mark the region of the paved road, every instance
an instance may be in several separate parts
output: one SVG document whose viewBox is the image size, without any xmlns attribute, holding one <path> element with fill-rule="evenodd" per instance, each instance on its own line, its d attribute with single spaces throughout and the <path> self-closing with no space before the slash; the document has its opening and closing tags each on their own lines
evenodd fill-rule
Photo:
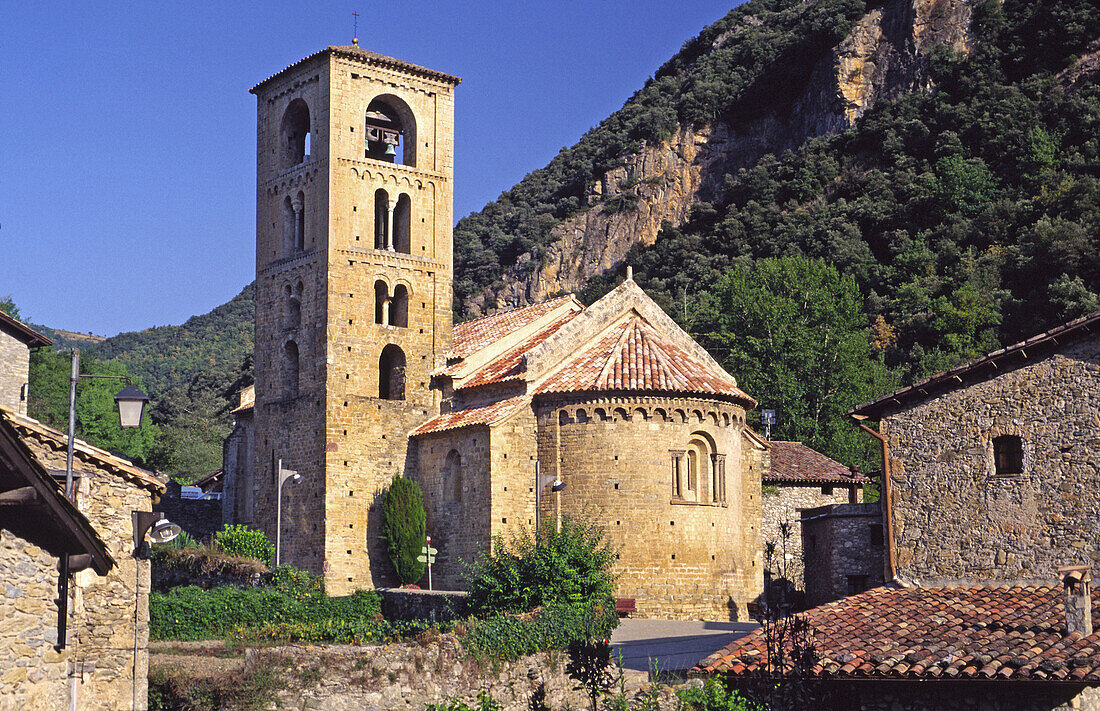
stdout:
<svg viewBox="0 0 1100 711">
<path fill-rule="evenodd" d="M 612 635 L 613 650 L 621 655 L 623 667 L 629 670 L 649 672 L 654 661 L 661 672 L 683 672 L 733 640 L 758 627 L 756 623 L 624 619 Z"/>
</svg>

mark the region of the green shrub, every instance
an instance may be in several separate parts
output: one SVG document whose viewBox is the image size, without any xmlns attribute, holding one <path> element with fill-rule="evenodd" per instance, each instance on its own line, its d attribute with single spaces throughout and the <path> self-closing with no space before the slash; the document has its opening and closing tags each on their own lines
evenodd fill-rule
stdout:
<svg viewBox="0 0 1100 711">
<path fill-rule="evenodd" d="M 608 639 L 618 623 L 614 600 L 609 596 L 590 605 L 579 607 L 559 602 L 549 603 L 530 618 L 507 614 L 502 614 L 486 619 L 469 621 L 462 637 L 462 642 L 467 651 L 473 655 L 508 661 L 530 654 L 551 649 L 564 651 L 574 642 L 595 639 Z"/>
<path fill-rule="evenodd" d="M 415 481 L 395 474 L 386 493 L 382 511 L 382 527 L 381 536 L 387 545 L 387 552 L 402 585 L 415 583 L 423 577 L 427 565 L 417 560 L 426 541 L 425 514 L 421 489 Z"/>
<path fill-rule="evenodd" d="M 193 586 L 175 588 L 167 593 L 150 593 L 150 636 L 155 639 L 198 640 L 240 635 L 278 625 L 303 625 L 303 629 L 320 625 L 363 625 L 380 618 L 380 596 L 374 591 L 358 591 L 346 597 L 327 597 L 317 576 L 280 566 L 276 571 L 271 585 L 255 588 L 223 586 L 206 590 Z"/>
<path fill-rule="evenodd" d="M 722 681 L 711 676 L 705 682 L 702 688 L 690 688 L 677 691 L 676 694 L 681 703 L 681 707 L 687 711 L 767 711 L 767 707 L 760 705 L 749 700 L 736 691 L 728 690 Z"/>
<path fill-rule="evenodd" d="M 215 533 L 215 541 L 217 548 L 229 554 L 253 558 L 259 560 L 269 566 L 275 553 L 275 548 L 262 531 L 253 530 L 242 524 L 231 525 L 227 524 L 222 531 Z"/>
<path fill-rule="evenodd" d="M 508 543 L 501 539 L 496 540 L 493 555 L 483 555 L 474 565 L 468 575 L 470 593 L 467 602 L 469 611 L 480 615 L 506 611 L 522 612 L 551 603 L 564 603 L 583 609 L 612 595 L 615 582 L 612 570 L 615 554 L 605 539 L 604 528 L 590 520 L 564 518 L 559 528 L 550 523 L 534 535 L 525 530 L 518 534 Z"/>
<path fill-rule="evenodd" d="M 425 711 L 499 711 L 502 707 L 498 702 L 494 700 L 488 692 L 482 690 L 478 692 L 476 705 L 472 706 L 457 698 L 452 698 L 445 704 L 428 704 Z"/>
<path fill-rule="evenodd" d="M 153 544 L 151 548 L 154 553 L 161 550 L 177 550 L 189 548 L 197 548 L 201 545 L 186 531 L 181 531 L 176 537 L 166 543 Z"/>
</svg>

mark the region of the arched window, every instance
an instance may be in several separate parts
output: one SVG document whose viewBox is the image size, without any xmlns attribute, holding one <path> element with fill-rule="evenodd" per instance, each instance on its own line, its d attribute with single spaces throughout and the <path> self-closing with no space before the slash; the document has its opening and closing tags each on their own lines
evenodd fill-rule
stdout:
<svg viewBox="0 0 1100 711">
<path fill-rule="evenodd" d="M 458 503 L 462 502 L 463 498 L 463 475 L 461 457 L 457 450 L 452 449 L 448 454 L 445 461 L 444 476 L 443 486 L 448 495 L 450 501 Z"/>
<path fill-rule="evenodd" d="M 403 351 L 395 345 L 391 344 L 382 349 L 379 362 L 379 398 L 393 400 L 405 400 L 405 374 L 406 360 Z"/>
<path fill-rule="evenodd" d="M 375 208 L 374 212 L 375 220 L 375 249 L 391 249 L 390 234 L 391 216 L 388 193 L 383 189 L 378 189 L 375 193 Z"/>
<path fill-rule="evenodd" d="M 305 201 L 304 192 L 300 191 L 297 196 L 297 200 L 293 202 L 295 213 L 294 251 L 299 252 L 303 251 L 305 246 Z"/>
<path fill-rule="evenodd" d="M 283 235 L 281 256 L 289 256 L 294 251 L 295 239 L 295 232 L 297 224 L 297 218 L 291 198 L 288 195 L 283 202 Z"/>
<path fill-rule="evenodd" d="M 310 116 L 308 107 L 304 100 L 296 98 L 288 105 L 282 120 L 281 129 L 284 145 L 284 152 L 281 166 L 285 169 L 292 167 L 305 161 L 308 157 L 310 141 Z"/>
<path fill-rule="evenodd" d="M 399 253 L 411 254 L 411 200 L 407 194 L 400 194 L 394 207 L 393 222 L 393 230 L 394 234 L 393 249 Z"/>
<path fill-rule="evenodd" d="M 365 118 L 366 136 L 365 157 L 415 167 L 416 162 L 417 135 L 415 118 L 409 106 L 401 99 L 393 95 L 382 95 L 372 100 L 367 109 Z"/>
<path fill-rule="evenodd" d="M 394 289 L 393 296 L 390 303 L 389 315 L 390 317 L 390 325 L 403 328 L 408 327 L 408 290 L 404 285 L 398 284 Z"/>
<path fill-rule="evenodd" d="M 705 438 L 697 434 L 690 439 L 687 451 L 687 478 L 684 498 L 694 501 L 705 501 L 704 488 L 709 485 L 713 491 L 713 485 L 711 481 L 713 474 L 713 449 Z"/>
<path fill-rule="evenodd" d="M 381 325 L 388 325 L 389 307 L 388 287 L 385 282 L 381 280 L 377 280 L 375 284 L 375 323 Z"/>
<path fill-rule="evenodd" d="M 286 307 L 286 328 L 290 329 L 294 329 L 299 327 L 301 319 L 301 309 L 300 298 L 296 295 L 291 295 L 287 298 Z"/>
<path fill-rule="evenodd" d="M 284 397 L 287 399 L 297 397 L 299 392 L 299 379 L 300 375 L 298 347 L 294 341 L 287 341 L 284 347 Z"/>
</svg>

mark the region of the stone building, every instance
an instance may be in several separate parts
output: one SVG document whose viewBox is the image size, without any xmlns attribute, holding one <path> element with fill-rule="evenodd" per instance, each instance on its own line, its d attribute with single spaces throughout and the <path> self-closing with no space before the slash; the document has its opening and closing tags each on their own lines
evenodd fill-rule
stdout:
<svg viewBox="0 0 1100 711">
<path fill-rule="evenodd" d="M 29 377 L 29 364 L 30 350 L 37 347 L 52 345 L 53 341 L 0 310 L 0 406 L 26 415 Z"/>
<path fill-rule="evenodd" d="M 750 437 L 743 416 L 756 403 L 630 279 L 588 309 L 569 296 L 451 328 L 453 92 L 459 78 L 370 52 L 352 44 L 315 53 L 258 84 L 257 198 L 256 357 L 253 521 L 275 536 L 278 460 L 302 476 L 282 490 L 283 559 L 323 574 L 331 592 L 392 584 L 379 533 L 379 496 L 396 473 L 418 478 L 425 493 L 430 533 L 440 553 L 433 578 L 447 588 L 460 585 L 461 561 L 470 561 L 498 535 L 508 535 L 535 524 L 536 463 L 544 476 L 542 516 L 587 511 L 605 523 L 620 551 L 620 596 L 635 597 L 640 614 L 737 618 L 762 585 L 760 550 L 760 475 L 764 447 Z M 567 484 L 563 492 L 550 493 L 555 476 Z"/>
<path fill-rule="evenodd" d="M 801 527 L 801 511 L 833 504 L 861 502 L 863 495 L 863 486 L 870 481 L 856 470 L 846 466 L 800 442 L 767 440 L 767 453 L 762 470 L 762 538 L 765 544 L 775 543 L 775 556 L 785 556 L 787 577 L 800 590 L 804 589 L 806 562 L 803 556 L 803 533 Z M 789 534 L 785 537 L 782 529 L 786 524 Z M 773 575 L 782 575 L 778 570 L 772 570 Z M 778 562 L 772 562 L 772 567 L 778 568 Z"/>
<path fill-rule="evenodd" d="M 880 430 L 887 440 L 889 459 L 887 538 L 894 540 L 894 550 L 887 550 L 887 566 L 893 565 L 897 579 L 912 584 L 936 584 L 947 581 L 1047 580 L 1059 566 L 1100 562 L 1100 311 L 854 408 L 853 416 L 880 421 Z"/>
<path fill-rule="evenodd" d="M 255 401 L 255 386 L 251 385 L 242 389 L 237 407 L 231 411 L 235 418 L 233 429 L 223 444 L 223 461 L 219 489 L 222 493 L 222 523 L 252 525 L 254 521 L 254 483 L 253 479 L 254 465 L 253 457 L 255 432 L 253 412 Z"/>
<path fill-rule="evenodd" d="M 883 584 L 883 560 L 884 538 L 881 511 L 878 502 L 868 503 L 834 504 L 801 511 L 802 552 L 805 569 L 805 604 L 812 607 L 844 597 L 860 593 Z"/>
<path fill-rule="evenodd" d="M 164 491 L 164 484 L 153 475 L 112 454 L 77 440 L 74 455 L 75 503 L 63 497 L 67 438 L 61 433 L 10 410 L 0 409 L 0 569 L 6 591 L 0 604 L 0 708 L 101 710 L 146 709 L 147 697 L 149 561 L 133 558 L 134 540 L 131 511 L 150 511 L 154 499 Z M 65 636 L 59 635 L 59 558 L 70 553 L 71 580 L 66 597 Z"/>
</svg>

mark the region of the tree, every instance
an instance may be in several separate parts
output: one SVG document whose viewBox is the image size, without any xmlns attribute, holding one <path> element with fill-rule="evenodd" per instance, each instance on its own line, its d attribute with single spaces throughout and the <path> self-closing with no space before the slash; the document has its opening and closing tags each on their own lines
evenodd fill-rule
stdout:
<svg viewBox="0 0 1100 711">
<path fill-rule="evenodd" d="M 863 298 L 853 278 L 841 275 L 836 268 L 822 261 L 793 257 L 759 260 L 749 267 L 737 267 L 725 273 L 718 281 L 701 312 L 702 341 L 738 380 L 740 386 L 767 408 L 778 410 L 778 424 L 773 434 L 778 438 L 798 440 L 842 461 L 864 464 L 874 461 L 871 449 L 844 415 L 848 409 L 890 388 L 892 376 L 871 348 L 868 319 L 862 311 Z"/>
<path fill-rule="evenodd" d="M 9 294 L 5 296 L 0 296 L 0 310 L 15 319 L 20 321 L 20 311 Z"/>
<path fill-rule="evenodd" d="M 417 560 L 426 541 L 426 517 L 421 490 L 418 483 L 395 474 L 385 495 L 382 511 L 382 539 L 387 545 L 387 553 L 402 585 L 416 583 L 424 576 L 426 564 Z"/>
</svg>

